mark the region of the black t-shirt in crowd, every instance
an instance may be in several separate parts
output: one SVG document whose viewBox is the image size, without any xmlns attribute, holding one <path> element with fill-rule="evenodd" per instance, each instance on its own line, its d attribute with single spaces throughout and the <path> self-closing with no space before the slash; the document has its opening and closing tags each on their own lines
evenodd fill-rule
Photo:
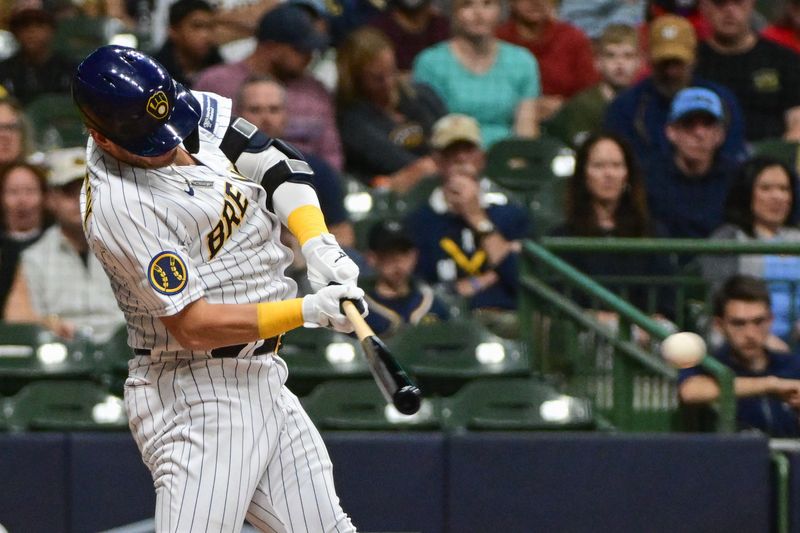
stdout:
<svg viewBox="0 0 800 533">
<path fill-rule="evenodd" d="M 784 114 L 787 109 L 800 105 L 800 55 L 782 46 L 759 37 L 755 46 L 747 52 L 727 55 L 718 53 L 706 42 L 699 44 L 696 74 L 702 77 L 722 84 L 731 89 L 736 96 L 744 113 L 746 126 L 745 135 L 747 140 L 751 142 L 769 138 L 781 137 L 785 128 Z"/>
</svg>

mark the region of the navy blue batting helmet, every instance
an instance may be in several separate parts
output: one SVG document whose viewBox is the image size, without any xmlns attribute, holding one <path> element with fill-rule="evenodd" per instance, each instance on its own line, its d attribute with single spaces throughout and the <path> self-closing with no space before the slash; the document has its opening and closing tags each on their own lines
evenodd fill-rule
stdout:
<svg viewBox="0 0 800 533">
<path fill-rule="evenodd" d="M 72 85 L 73 99 L 83 115 L 87 124 L 124 149 L 137 155 L 150 157 L 161 155 L 176 147 L 197 128 L 200 118 L 200 104 L 192 94 L 172 78 L 163 66 L 149 56 L 135 49 L 119 46 L 109 45 L 98 48 L 86 57 L 77 68 Z"/>
</svg>

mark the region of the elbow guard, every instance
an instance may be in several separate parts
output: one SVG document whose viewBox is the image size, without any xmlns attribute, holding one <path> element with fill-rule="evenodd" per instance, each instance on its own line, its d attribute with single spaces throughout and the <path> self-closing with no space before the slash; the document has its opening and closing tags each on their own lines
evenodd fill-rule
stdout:
<svg viewBox="0 0 800 533">
<path fill-rule="evenodd" d="M 259 182 L 268 193 L 267 206 L 272 210 L 272 197 L 277 187 L 286 182 L 304 183 L 313 188 L 313 171 L 299 151 L 288 143 L 282 140 L 268 137 L 255 126 L 240 116 L 234 120 L 228 128 L 219 146 L 220 149 L 230 161 L 244 170 L 246 175 Z"/>
</svg>

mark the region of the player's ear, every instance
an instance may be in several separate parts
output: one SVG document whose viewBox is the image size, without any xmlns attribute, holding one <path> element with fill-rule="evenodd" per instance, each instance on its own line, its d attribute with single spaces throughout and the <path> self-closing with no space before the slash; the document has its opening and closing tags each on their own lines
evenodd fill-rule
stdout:
<svg viewBox="0 0 800 533">
<path fill-rule="evenodd" d="M 112 143 L 109 139 L 102 134 L 96 130 L 92 128 L 88 128 L 89 134 L 98 146 L 102 148 L 107 148 Z"/>
</svg>

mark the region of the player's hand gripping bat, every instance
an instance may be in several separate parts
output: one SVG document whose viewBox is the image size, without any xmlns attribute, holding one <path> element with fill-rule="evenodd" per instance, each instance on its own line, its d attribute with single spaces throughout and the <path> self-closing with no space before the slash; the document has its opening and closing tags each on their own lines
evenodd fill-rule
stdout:
<svg viewBox="0 0 800 533">
<path fill-rule="evenodd" d="M 353 301 L 343 300 L 341 305 L 344 313 L 352 324 L 363 349 L 371 372 L 386 401 L 392 403 L 399 412 L 408 415 L 416 413 L 420 409 L 421 399 L 421 392 L 381 340 L 375 334 L 361 315 Z"/>
</svg>

